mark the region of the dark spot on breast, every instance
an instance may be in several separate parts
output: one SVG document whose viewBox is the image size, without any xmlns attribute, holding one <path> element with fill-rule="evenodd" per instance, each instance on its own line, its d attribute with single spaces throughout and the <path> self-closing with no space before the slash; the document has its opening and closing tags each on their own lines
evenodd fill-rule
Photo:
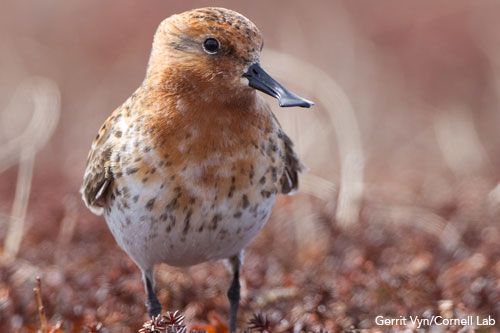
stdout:
<svg viewBox="0 0 500 333">
<path fill-rule="evenodd" d="M 125 171 L 127 175 L 130 175 L 136 173 L 139 169 L 136 167 L 127 167 Z"/>
<path fill-rule="evenodd" d="M 264 176 L 263 175 L 259 181 L 259 183 L 263 185 L 263 183 L 264 185 L 266 181 L 266 177 Z"/>
<path fill-rule="evenodd" d="M 178 206 L 178 202 L 177 204 L 178 198 L 176 197 L 174 198 L 169 202 L 165 208 L 166 212 L 167 211 L 175 210 Z"/>
<path fill-rule="evenodd" d="M 155 198 L 150 199 L 147 203 L 146 202 L 145 208 L 149 210 L 150 212 L 153 209 L 155 201 Z"/>
<path fill-rule="evenodd" d="M 150 151 L 151 151 L 152 148 L 149 146 L 145 146 L 147 147 L 144 147 L 143 151 L 146 153 Z"/>
<path fill-rule="evenodd" d="M 209 229 L 214 230 L 217 228 L 219 221 L 223 220 L 222 219 L 222 216 L 219 214 L 215 214 L 212 219 L 210 224 Z"/>
<path fill-rule="evenodd" d="M 242 212 L 240 211 L 236 212 L 233 216 L 235 218 L 240 218 L 242 216 Z"/>
<path fill-rule="evenodd" d="M 253 179 L 255 174 L 254 173 L 254 169 L 253 165 L 252 165 L 249 172 L 249 179 L 251 184 L 253 184 Z"/>
<path fill-rule="evenodd" d="M 120 130 L 114 132 L 115 137 L 120 138 L 122 137 L 122 131 L 118 131 Z"/>
<path fill-rule="evenodd" d="M 137 203 L 139 198 L 139 195 L 136 195 L 132 198 L 134 203 Z"/>
<path fill-rule="evenodd" d="M 145 183 L 150 179 L 148 177 L 144 177 L 141 181 L 143 182 L 141 183 Z"/>
<path fill-rule="evenodd" d="M 251 204 L 250 203 L 248 199 L 248 197 L 245 193 L 242 197 L 242 204 L 241 202 L 243 209 L 249 208 L 247 207 Z"/>
<path fill-rule="evenodd" d="M 126 200 L 122 200 L 122 204 L 124 208 L 125 209 L 129 209 L 130 208 L 127 201 Z"/>
<path fill-rule="evenodd" d="M 190 228 L 190 221 L 192 213 L 192 209 L 190 209 L 187 213 L 185 218 L 184 223 L 183 235 L 186 235 L 188 232 Z"/>
<path fill-rule="evenodd" d="M 234 193 L 235 187 L 235 185 L 231 185 L 230 190 L 229 188 L 228 198 L 232 198 Z"/>
<path fill-rule="evenodd" d="M 123 196 L 126 198 L 128 198 L 130 194 L 130 191 L 128 187 L 127 186 L 123 186 L 122 188 Z"/>
<path fill-rule="evenodd" d="M 262 190 L 261 192 L 261 196 L 267 198 L 269 198 L 271 196 L 271 192 L 270 191 Z"/>
<path fill-rule="evenodd" d="M 225 229 L 221 229 L 219 233 L 219 238 L 222 240 L 224 240 L 228 233 L 229 232 Z"/>
</svg>

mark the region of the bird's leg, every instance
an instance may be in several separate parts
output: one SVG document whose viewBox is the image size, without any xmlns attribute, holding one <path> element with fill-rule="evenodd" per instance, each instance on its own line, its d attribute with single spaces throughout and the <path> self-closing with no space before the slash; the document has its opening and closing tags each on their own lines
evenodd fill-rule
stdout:
<svg viewBox="0 0 500 333">
<path fill-rule="evenodd" d="M 142 270 L 143 279 L 146 293 L 147 297 L 146 306 L 148 310 L 149 316 L 152 317 L 158 316 L 161 312 L 161 305 L 156 296 L 154 288 L 154 280 L 153 273 L 152 269 Z"/>
<path fill-rule="evenodd" d="M 239 278 L 240 272 L 240 268 L 242 264 L 242 255 L 241 253 L 238 255 L 230 258 L 229 262 L 231 266 L 233 277 L 230 287 L 228 290 L 227 294 L 230 304 L 230 316 L 229 320 L 230 328 L 230 332 L 232 333 L 236 332 L 237 314 L 239 305 L 240 297 L 240 282 Z"/>
</svg>

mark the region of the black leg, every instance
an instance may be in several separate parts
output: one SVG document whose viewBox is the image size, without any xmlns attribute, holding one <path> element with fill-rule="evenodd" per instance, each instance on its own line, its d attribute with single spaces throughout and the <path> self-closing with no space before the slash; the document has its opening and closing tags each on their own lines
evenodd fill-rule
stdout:
<svg viewBox="0 0 500 333">
<path fill-rule="evenodd" d="M 232 333 L 236 332 L 237 316 L 240 298 L 240 282 L 239 277 L 241 264 L 241 260 L 242 256 L 239 255 L 234 257 L 230 258 L 230 262 L 232 270 L 233 276 L 232 282 L 230 287 L 228 290 L 227 294 L 230 304 L 230 316 L 229 320 L 230 328 L 230 332 Z"/>
<path fill-rule="evenodd" d="M 154 288 L 154 281 L 153 274 L 152 270 L 144 270 L 143 273 L 143 278 L 147 297 L 146 306 L 148 310 L 149 316 L 152 317 L 158 316 L 161 312 L 161 305 L 158 300 L 155 293 Z"/>
</svg>

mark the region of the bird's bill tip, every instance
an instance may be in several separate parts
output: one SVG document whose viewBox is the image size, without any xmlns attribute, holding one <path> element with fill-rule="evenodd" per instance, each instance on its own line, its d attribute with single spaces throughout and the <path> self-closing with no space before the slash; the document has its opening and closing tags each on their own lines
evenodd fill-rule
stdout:
<svg viewBox="0 0 500 333">
<path fill-rule="evenodd" d="M 255 63 L 248 67 L 247 73 L 244 73 L 243 77 L 247 78 L 249 82 L 249 86 L 278 99 L 280 107 L 293 107 L 297 106 L 301 107 L 308 108 L 314 105 L 314 103 L 291 92 L 284 87 L 263 70 L 259 63 Z"/>
<path fill-rule="evenodd" d="M 278 97 L 279 106 L 282 107 L 297 107 L 309 108 L 314 105 L 314 102 L 308 100 L 299 96 L 295 95 L 292 93 L 293 96 L 286 96 Z"/>
</svg>

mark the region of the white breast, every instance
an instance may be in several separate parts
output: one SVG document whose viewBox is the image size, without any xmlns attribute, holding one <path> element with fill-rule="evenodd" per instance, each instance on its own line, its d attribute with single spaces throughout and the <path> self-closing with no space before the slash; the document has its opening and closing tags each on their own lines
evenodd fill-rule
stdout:
<svg viewBox="0 0 500 333">
<path fill-rule="evenodd" d="M 233 163 L 244 156 L 236 156 L 231 160 L 222 161 L 215 155 L 204 162 L 190 164 L 183 170 L 175 175 L 175 180 L 170 181 L 172 174 L 168 173 L 168 168 L 158 170 L 155 174 L 157 178 L 165 181 L 151 181 L 143 183 L 140 177 L 124 173 L 117 185 L 121 191 L 126 186 L 127 194 L 120 193 L 104 214 L 109 227 L 118 243 L 141 268 L 149 268 L 161 262 L 176 266 L 192 265 L 206 261 L 231 257 L 245 248 L 267 221 L 275 201 L 275 191 L 270 190 L 269 184 L 259 184 L 258 179 L 267 172 L 266 163 L 256 164 L 254 184 L 234 192 L 231 197 L 227 197 L 227 192 L 219 193 L 217 187 L 209 188 L 200 185 L 203 167 L 218 166 L 219 177 L 231 179 Z M 182 183 L 183 195 L 193 199 L 193 203 L 181 208 L 176 201 L 176 188 Z M 143 161 L 159 161 L 156 157 L 143 154 Z"/>
<path fill-rule="evenodd" d="M 146 208 L 148 195 L 142 194 L 145 199 L 134 202 L 128 199 L 127 203 L 130 209 L 124 210 L 116 204 L 104 214 L 109 227 L 118 243 L 141 268 L 148 268 L 157 263 L 163 262 L 175 266 L 183 266 L 192 265 L 211 260 L 226 258 L 235 255 L 245 248 L 267 221 L 275 201 L 275 194 L 256 203 L 256 196 L 248 196 L 249 206 L 242 210 L 240 201 L 226 200 L 214 207 L 212 202 L 199 200 L 189 210 L 178 209 L 164 220 L 164 216 L 157 214 L 153 214 Z M 167 203 L 173 199 L 170 188 L 155 192 L 157 198 L 167 197 Z M 186 232 L 186 220 L 189 215 L 189 228 Z M 142 192 L 153 194 L 151 190 Z"/>
</svg>

